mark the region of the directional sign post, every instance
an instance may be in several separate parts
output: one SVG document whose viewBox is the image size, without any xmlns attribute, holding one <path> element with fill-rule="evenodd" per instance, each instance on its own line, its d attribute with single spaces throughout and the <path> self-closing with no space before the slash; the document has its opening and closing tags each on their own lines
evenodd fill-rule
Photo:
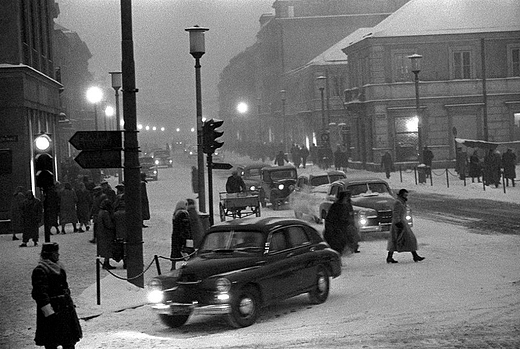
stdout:
<svg viewBox="0 0 520 349">
<path fill-rule="evenodd" d="M 83 168 L 121 168 L 122 135 L 121 131 L 77 131 L 68 142 L 77 149 L 82 150 L 74 160 Z"/>
<path fill-rule="evenodd" d="M 232 168 L 234 166 L 228 163 L 212 163 L 212 167 L 213 169 L 224 170 L 228 170 Z"/>
</svg>

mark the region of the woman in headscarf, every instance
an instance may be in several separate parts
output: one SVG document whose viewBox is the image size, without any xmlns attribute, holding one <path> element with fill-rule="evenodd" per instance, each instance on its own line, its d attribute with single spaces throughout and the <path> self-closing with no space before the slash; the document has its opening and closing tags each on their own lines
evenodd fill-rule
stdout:
<svg viewBox="0 0 520 349">
<path fill-rule="evenodd" d="M 171 251 L 170 258 L 172 258 L 172 270 L 175 269 L 176 260 L 180 260 L 183 256 L 181 252 L 186 245 L 186 240 L 192 239 L 190 220 L 189 214 L 187 210 L 187 200 L 182 200 L 177 203 L 173 215 L 172 222 Z"/>
</svg>

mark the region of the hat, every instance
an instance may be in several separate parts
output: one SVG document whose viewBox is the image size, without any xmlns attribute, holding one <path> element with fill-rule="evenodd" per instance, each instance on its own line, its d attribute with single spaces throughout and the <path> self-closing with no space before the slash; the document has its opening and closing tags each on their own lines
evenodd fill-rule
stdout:
<svg viewBox="0 0 520 349">
<path fill-rule="evenodd" d="M 42 245 L 42 249 L 41 253 L 51 253 L 59 251 L 59 244 L 55 242 L 51 242 L 53 243 L 45 243 Z"/>
</svg>

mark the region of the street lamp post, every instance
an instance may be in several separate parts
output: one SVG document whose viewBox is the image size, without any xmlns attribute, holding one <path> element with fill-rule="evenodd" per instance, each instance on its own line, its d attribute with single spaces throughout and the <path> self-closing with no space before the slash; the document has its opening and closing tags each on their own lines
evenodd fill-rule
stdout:
<svg viewBox="0 0 520 349">
<path fill-rule="evenodd" d="M 204 158 L 202 132 L 202 100 L 201 93 L 200 58 L 205 54 L 205 44 L 204 33 L 210 29 L 196 25 L 184 30 L 189 32 L 190 54 L 194 57 L 195 61 L 196 87 L 196 114 L 197 136 L 197 148 L 198 180 L 199 210 L 201 212 L 206 212 L 205 194 L 204 175 Z"/>
<path fill-rule="evenodd" d="M 422 153 L 422 140 L 423 142 L 422 135 L 422 118 L 420 110 L 419 84 L 419 79 L 418 75 L 421 70 L 420 67 L 420 60 L 422 59 L 422 55 L 414 54 L 407 57 L 411 60 L 411 70 L 414 74 L 415 88 L 416 110 L 417 117 L 418 121 L 417 131 L 418 137 L 418 162 L 423 164 Z"/>
<path fill-rule="evenodd" d="M 320 89 L 321 101 L 321 107 L 322 127 L 323 133 L 325 133 L 326 129 L 325 107 L 325 102 L 324 93 L 326 80 L 327 78 L 323 75 L 316 78 L 317 80 L 317 84 L 319 91 Z"/>
<path fill-rule="evenodd" d="M 98 123 L 97 108 L 97 104 L 101 101 L 103 97 L 103 93 L 101 89 L 97 86 L 93 86 L 88 89 L 86 95 L 87 100 L 91 103 L 94 104 L 94 112 L 95 126 L 95 130 L 98 131 Z"/>
<path fill-rule="evenodd" d="M 284 153 L 288 153 L 287 139 L 286 124 L 286 90 L 281 90 L 280 92 L 282 104 L 282 112 L 283 132 Z"/>
<path fill-rule="evenodd" d="M 261 148 L 263 144 L 263 131 L 261 116 L 261 98 L 258 97 L 257 100 L 257 116 L 259 128 L 259 141 Z M 263 149 L 262 150 L 263 152 Z"/>
<path fill-rule="evenodd" d="M 120 112 L 119 97 L 119 91 L 122 86 L 122 72 L 118 71 L 110 72 L 109 73 L 111 76 L 111 84 L 115 92 L 115 101 L 116 109 L 115 111 L 116 115 L 115 119 L 116 123 L 116 130 L 120 132 L 121 126 Z M 123 174 L 122 168 L 118 168 L 118 183 L 122 183 L 123 179 L 122 180 Z"/>
</svg>

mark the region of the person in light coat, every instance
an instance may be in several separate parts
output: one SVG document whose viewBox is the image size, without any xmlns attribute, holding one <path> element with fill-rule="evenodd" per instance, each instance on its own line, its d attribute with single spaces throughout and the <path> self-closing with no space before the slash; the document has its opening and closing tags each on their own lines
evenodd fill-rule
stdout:
<svg viewBox="0 0 520 349">
<path fill-rule="evenodd" d="M 390 238 L 388 241 L 387 247 L 388 253 L 386 261 L 388 263 L 399 263 L 393 257 L 394 252 L 411 252 L 413 257 L 414 262 L 418 262 L 424 260 L 424 257 L 419 256 L 416 252 L 418 248 L 417 240 L 406 219 L 407 209 L 406 203 L 408 199 L 408 191 L 405 189 L 401 189 L 398 194 L 393 210 L 392 219 L 392 224 L 390 232 Z"/>
</svg>

